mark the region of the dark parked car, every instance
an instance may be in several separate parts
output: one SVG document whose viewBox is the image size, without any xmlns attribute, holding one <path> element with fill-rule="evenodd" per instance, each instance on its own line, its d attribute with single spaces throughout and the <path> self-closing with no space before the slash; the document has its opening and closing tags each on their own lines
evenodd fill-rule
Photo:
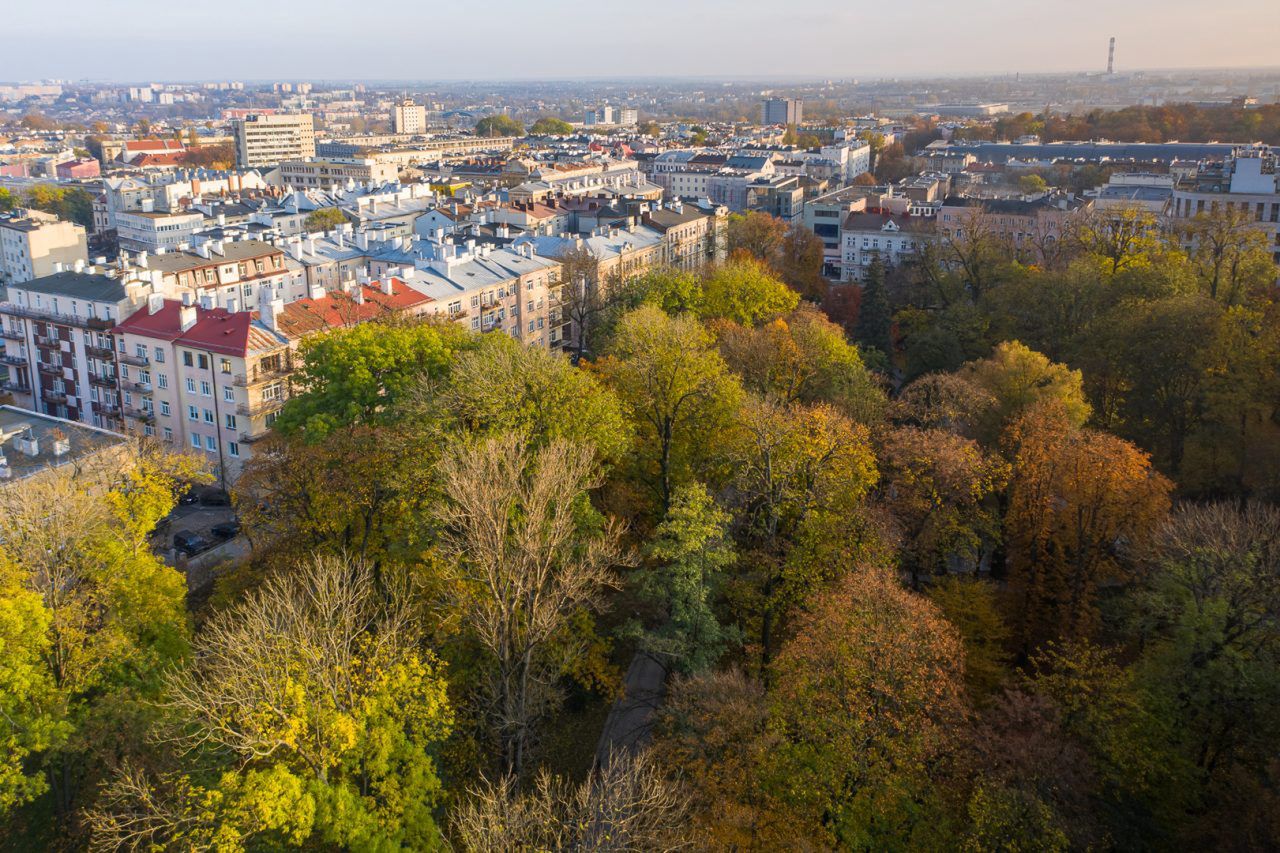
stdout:
<svg viewBox="0 0 1280 853">
<path fill-rule="evenodd" d="M 192 556 L 209 548 L 212 544 L 203 537 L 190 531 L 184 530 L 174 534 L 173 540 L 175 549 L 181 553 Z"/>
<path fill-rule="evenodd" d="M 239 522 L 235 520 L 230 521 L 214 525 L 211 529 L 212 534 L 220 539 L 227 540 L 235 537 L 240 532 L 241 526 Z"/>
<path fill-rule="evenodd" d="M 189 490 L 183 493 L 179 498 L 179 503 L 183 505 L 192 505 L 197 503 L 199 499 L 197 494 L 193 490 Z"/>
<path fill-rule="evenodd" d="M 201 503 L 206 506 L 230 506 L 230 497 L 225 491 L 219 490 L 208 490 L 201 497 Z"/>
</svg>

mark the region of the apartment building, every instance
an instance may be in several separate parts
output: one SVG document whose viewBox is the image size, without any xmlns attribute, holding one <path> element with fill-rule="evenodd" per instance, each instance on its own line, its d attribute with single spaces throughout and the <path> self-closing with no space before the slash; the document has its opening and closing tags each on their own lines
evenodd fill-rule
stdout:
<svg viewBox="0 0 1280 853">
<path fill-rule="evenodd" d="M 396 134 L 404 134 L 413 135 L 425 133 L 427 129 L 427 110 L 425 106 L 414 103 L 412 99 L 406 97 L 393 106 L 393 129 Z"/>
<path fill-rule="evenodd" d="M 191 249 L 151 254 L 141 253 L 135 259 L 139 266 L 159 276 L 166 292 L 176 297 L 187 291 L 198 301 L 205 296 L 212 298 L 214 305 L 232 312 L 251 309 L 262 301 L 264 296 L 291 301 L 308 295 L 305 272 L 302 268 L 289 266 L 283 249 L 259 240 L 208 240 Z"/>
<path fill-rule="evenodd" d="M 85 229 L 77 224 L 61 220 L 54 215 L 34 210 L 20 210 L 0 216 L 0 285 L 20 283 L 53 274 L 57 265 L 68 268 L 77 262 L 87 262 L 87 239 Z"/>
<path fill-rule="evenodd" d="M 907 215 L 896 215 L 879 212 L 856 211 L 847 215 L 841 227 L 841 260 L 838 278 L 844 282 L 859 282 L 864 280 L 867 268 L 878 258 L 886 267 L 899 266 L 937 236 L 931 222 Z"/>
<path fill-rule="evenodd" d="M 188 292 L 183 300 L 167 299 L 158 293 L 150 296 L 145 306 L 117 325 L 114 329 L 121 358 L 119 382 L 127 432 L 158 437 L 177 448 L 187 448 L 205 455 L 223 487 L 235 480 L 251 452 L 251 445 L 265 437 L 288 396 L 288 375 L 293 366 L 292 343 L 286 335 L 270 327 L 256 311 L 231 311 L 214 306 L 208 295 L 198 304 Z"/>
<path fill-rule="evenodd" d="M 768 98 L 763 101 L 761 107 L 761 125 L 797 125 L 803 123 L 803 101 L 799 99 L 777 98 Z"/>
<path fill-rule="evenodd" d="M 123 413 L 117 384 L 118 350 L 112 327 L 141 304 L 150 288 L 147 283 L 112 270 L 89 267 L 82 271 L 61 271 L 7 288 L 7 300 L 0 304 L 0 337 L 5 345 L 1 360 L 8 373 L 3 385 L 20 406 L 52 416 L 109 429 L 117 428 Z"/>
<path fill-rule="evenodd" d="M 1198 215 L 1220 210 L 1242 212 L 1267 235 L 1274 262 L 1280 263 L 1280 153 L 1270 146 L 1252 146 L 1236 148 L 1232 154 L 1220 163 L 1207 162 L 1202 164 L 1194 174 L 1181 180 L 1174 186 L 1172 196 L 1172 215 L 1175 219 L 1188 220 Z"/>
<path fill-rule="evenodd" d="M 194 235 L 205 226 L 205 217 L 203 213 L 189 210 L 167 211 L 140 211 L 119 211 L 115 217 L 115 226 L 119 248 L 129 251 L 156 251 L 162 249 L 177 249 L 181 244 L 190 244 Z"/>
<path fill-rule="evenodd" d="M 719 207 L 706 210 L 676 201 L 664 207 L 655 208 L 643 214 L 641 220 L 644 225 L 662 234 L 664 245 L 662 263 L 684 270 L 692 270 L 724 261 L 727 250 L 727 208 Z"/>
<path fill-rule="evenodd" d="M 303 189 L 314 188 L 327 188 L 337 185 L 345 185 L 349 180 L 362 184 L 375 183 L 380 184 L 394 182 L 399 177 L 396 166 L 370 158 L 330 158 L 308 157 L 302 159 L 282 161 L 279 165 L 281 183 L 287 187 Z"/>
<path fill-rule="evenodd" d="M 287 160 L 296 160 L 316 156 L 314 121 L 311 114 L 262 114 L 250 115 L 233 121 L 237 160 L 237 165 L 243 168 L 272 166 Z"/>
<path fill-rule="evenodd" d="M 1063 238 L 1073 217 L 1092 208 L 1092 201 L 1065 194 L 1054 194 L 1032 200 L 1010 199 L 985 199 L 956 196 L 946 198 L 936 215 L 938 232 L 944 237 L 956 237 L 964 235 L 967 229 L 978 227 L 986 234 L 1003 241 L 1025 257 L 1041 258 Z"/>
</svg>

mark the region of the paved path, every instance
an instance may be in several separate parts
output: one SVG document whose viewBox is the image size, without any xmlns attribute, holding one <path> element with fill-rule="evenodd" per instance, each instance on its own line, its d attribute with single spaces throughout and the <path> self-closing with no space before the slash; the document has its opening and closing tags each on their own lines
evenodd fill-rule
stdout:
<svg viewBox="0 0 1280 853">
<path fill-rule="evenodd" d="M 633 656 L 624 680 L 624 694 L 615 703 L 604 725 L 597 749 L 596 762 L 598 767 L 607 764 L 610 755 L 623 751 L 633 751 L 647 742 L 651 732 L 654 712 L 660 707 L 665 695 L 665 684 L 668 673 L 664 665 L 651 655 L 642 651 Z"/>
</svg>

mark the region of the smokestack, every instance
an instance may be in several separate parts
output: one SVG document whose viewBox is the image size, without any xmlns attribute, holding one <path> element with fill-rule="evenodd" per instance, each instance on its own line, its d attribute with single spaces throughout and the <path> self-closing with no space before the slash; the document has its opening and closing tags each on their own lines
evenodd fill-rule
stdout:
<svg viewBox="0 0 1280 853">
<path fill-rule="evenodd" d="M 1109 50 L 1107 68 L 1107 75 L 1113 75 L 1114 71 L 1115 37 L 1111 37 L 1109 43 Z"/>
</svg>

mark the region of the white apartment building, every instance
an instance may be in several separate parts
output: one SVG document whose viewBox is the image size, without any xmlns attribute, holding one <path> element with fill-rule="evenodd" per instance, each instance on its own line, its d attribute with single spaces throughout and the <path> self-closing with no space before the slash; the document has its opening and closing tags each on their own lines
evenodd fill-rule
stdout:
<svg viewBox="0 0 1280 853">
<path fill-rule="evenodd" d="M 1194 175 L 1174 185 L 1172 196 L 1172 214 L 1175 219 L 1192 219 L 1198 215 L 1220 210 L 1242 212 L 1260 229 L 1266 233 L 1274 261 L 1280 265 L 1280 158 L 1276 149 L 1266 146 L 1237 148 L 1224 162 L 1202 164 Z"/>
<path fill-rule="evenodd" d="M 279 164 L 280 182 L 287 187 L 302 189 L 330 187 L 334 185 L 345 185 L 349 180 L 364 184 L 371 182 L 379 184 L 394 182 L 398 177 L 398 170 L 396 166 L 373 159 L 308 157 L 298 160 L 286 160 Z"/>
<path fill-rule="evenodd" d="M 414 103 L 411 98 L 405 98 L 395 104 L 393 108 L 393 129 L 395 133 L 413 135 L 425 133 L 427 129 L 427 111 L 425 106 Z"/>
<path fill-rule="evenodd" d="M 61 220 L 51 214 L 33 210 L 20 210 L 0 217 L 0 285 L 19 283 L 54 274 L 56 264 L 69 268 L 78 261 L 87 262 L 87 241 L 85 229 L 77 224 Z"/>
<path fill-rule="evenodd" d="M 923 223 L 909 216 L 897 216 L 878 213 L 856 212 L 847 215 L 841 230 L 841 281 L 855 282 L 864 280 L 867 267 L 877 258 L 887 267 L 899 266 L 934 238 L 934 231 L 930 224 Z"/>
<path fill-rule="evenodd" d="M 197 211 L 121 211 L 115 215 L 115 227 L 120 248 L 129 251 L 156 251 L 160 249 L 176 249 L 181 245 L 190 243 L 194 234 L 204 226 L 205 216 Z"/>
<path fill-rule="evenodd" d="M 273 166 L 287 160 L 296 160 L 316 156 L 314 121 L 310 114 L 290 114 L 250 115 L 234 121 L 237 163 L 241 167 Z"/>
</svg>

